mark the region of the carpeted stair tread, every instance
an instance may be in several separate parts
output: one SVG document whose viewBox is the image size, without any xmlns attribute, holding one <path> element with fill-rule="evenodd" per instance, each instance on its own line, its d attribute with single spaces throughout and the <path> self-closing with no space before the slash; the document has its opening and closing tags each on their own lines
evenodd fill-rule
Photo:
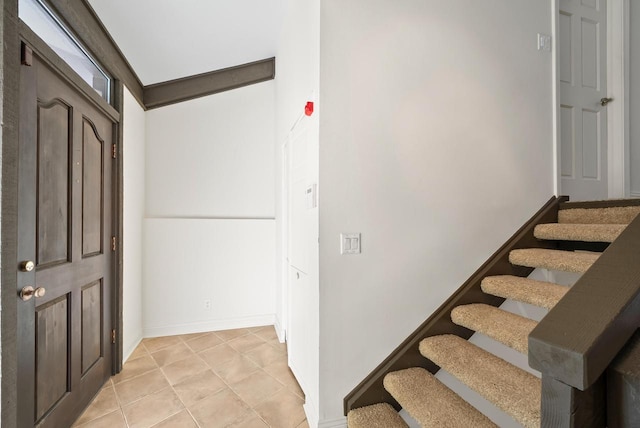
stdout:
<svg viewBox="0 0 640 428">
<path fill-rule="evenodd" d="M 548 240 L 560 240 L 590 242 L 613 242 L 626 227 L 624 224 L 566 224 L 554 223 L 552 224 L 540 224 L 535 227 L 534 232 L 534 236 L 539 239 Z"/>
<path fill-rule="evenodd" d="M 486 277 L 482 280 L 481 289 L 485 293 L 530 304 L 544 308 L 549 309 L 555 306 L 560 299 L 565 295 L 570 288 L 548 282 L 539 281 L 526 278 L 508 275 L 494 276 Z"/>
<path fill-rule="evenodd" d="M 593 263 L 597 260 L 599 254 L 583 252 L 577 252 L 534 248 L 532 249 L 524 249 L 512 250 L 509 255 L 509 261 L 513 264 L 523 266 L 568 272 L 583 273 L 590 268 Z"/>
<path fill-rule="evenodd" d="M 451 311 L 451 318 L 454 323 L 483 334 L 493 339 L 522 353 L 528 353 L 528 336 L 533 329 L 537 325 L 536 321 L 517 315 L 489 305 L 476 303 L 458 306 Z"/>
<path fill-rule="evenodd" d="M 387 403 L 380 403 L 348 411 L 347 420 L 347 424 L 348 428 L 408 428 L 407 424 L 393 407 Z"/>
<path fill-rule="evenodd" d="M 640 206 L 629 206 L 625 207 L 593 208 L 577 208 L 562 210 L 558 211 L 558 223 L 591 224 L 629 224 L 640 212 Z"/>
<path fill-rule="evenodd" d="M 541 389 L 540 379 L 457 336 L 451 335 L 441 335 L 427 338 L 422 340 L 419 347 L 421 354 L 457 378 L 508 414 L 525 427 L 539 427 L 540 423 Z"/>
<path fill-rule="evenodd" d="M 384 387 L 413 418 L 419 422 L 422 427 L 441 427 L 445 428 L 468 427 L 498 427 L 493 422 L 433 376 L 433 375 L 423 368 L 416 367 L 393 372 L 386 375 L 384 379 Z"/>
</svg>

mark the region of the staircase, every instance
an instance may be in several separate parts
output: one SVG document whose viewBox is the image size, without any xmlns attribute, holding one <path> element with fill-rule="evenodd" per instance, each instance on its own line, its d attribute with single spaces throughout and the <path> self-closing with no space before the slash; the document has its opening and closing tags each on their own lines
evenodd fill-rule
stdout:
<svg viewBox="0 0 640 428">
<path fill-rule="evenodd" d="M 553 309 L 569 290 L 566 286 L 527 278 L 529 272 L 535 269 L 583 274 L 591 268 L 610 243 L 614 242 L 640 212 L 640 207 L 635 200 L 632 206 L 607 206 L 581 209 L 579 205 L 564 204 L 566 209 L 557 208 L 565 202 L 559 201 L 554 212 L 555 222 L 548 222 L 549 214 L 539 213 L 507 252 L 494 254 L 495 264 L 500 264 L 499 258 L 507 258 L 515 274 L 488 275 L 481 278 L 480 289 L 485 298 L 468 286 L 462 294 L 458 292 L 454 300 L 456 304 L 443 305 L 440 309 L 456 327 L 451 329 L 434 327 L 423 328 L 412 341 L 405 342 L 396 352 L 405 352 L 416 344 L 420 354 L 426 360 L 411 367 L 393 370 L 402 366 L 400 358 L 391 357 L 377 369 L 379 373 L 359 385 L 360 391 L 352 392 L 351 397 L 376 396 L 372 393 L 362 392 L 362 388 L 375 388 L 375 376 L 381 377 L 385 392 L 377 394 L 381 397 L 390 394 L 391 399 L 361 407 L 356 404 L 347 410 L 348 428 L 391 428 L 408 426 L 395 409 L 400 406 L 423 427 L 494 427 L 498 425 L 433 376 L 439 370 L 444 370 L 507 414 L 523 427 L 541 427 L 541 411 L 542 383 L 540 378 L 467 341 L 473 332 L 487 336 L 523 354 L 528 354 L 530 332 L 536 328 L 538 322 L 496 307 L 505 299 L 526 303 L 546 309 Z M 527 233 L 529 229 L 540 245 L 533 248 L 517 248 Z M 500 271 L 490 266 L 483 272 Z M 455 334 L 460 326 L 466 334 Z M 475 294 L 475 299 L 466 298 Z"/>
</svg>

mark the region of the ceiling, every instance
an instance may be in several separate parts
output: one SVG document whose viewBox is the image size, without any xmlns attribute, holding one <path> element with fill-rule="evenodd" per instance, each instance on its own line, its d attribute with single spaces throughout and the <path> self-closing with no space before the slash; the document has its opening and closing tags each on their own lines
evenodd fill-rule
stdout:
<svg viewBox="0 0 640 428">
<path fill-rule="evenodd" d="M 144 85 L 152 84 L 247 63 L 275 56 L 283 0 L 88 0 L 91 5 L 133 68 Z"/>
</svg>

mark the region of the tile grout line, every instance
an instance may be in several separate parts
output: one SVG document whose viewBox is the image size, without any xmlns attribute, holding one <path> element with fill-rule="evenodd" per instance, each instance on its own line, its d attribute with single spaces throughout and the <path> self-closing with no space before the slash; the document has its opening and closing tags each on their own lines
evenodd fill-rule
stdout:
<svg viewBox="0 0 640 428">
<path fill-rule="evenodd" d="M 170 388 L 180 402 L 183 407 L 179 411 L 168 416 L 150 427 L 151 428 L 167 420 L 185 410 L 186 410 L 189 415 L 198 428 L 202 428 L 186 405 L 182 400 L 169 379 L 167 377 L 163 369 L 163 367 L 159 366 L 152 354 L 145 345 L 141 342 L 148 354 L 151 358 L 159 371 L 169 386 L 153 393 L 155 393 Z M 177 335 L 181 342 L 186 345 L 193 354 L 199 357 L 195 351 L 191 348 L 181 335 Z M 175 345 L 175 344 L 162 347 L 153 352 L 157 352 Z M 127 404 L 130 405 L 150 395 L 149 393 L 148 395 L 142 397 Z M 132 378 L 133 379 L 150 372 L 149 371 Z M 184 360 L 184 359 L 167 364 L 168 365 Z M 202 335 L 192 338 L 195 339 L 207 333 L 202 333 Z M 125 420 L 129 428 L 128 422 L 125 415 Z M 128 379 L 124 382 L 131 380 L 132 379 Z M 206 362 L 202 361 L 208 366 Z"/>
<path fill-rule="evenodd" d="M 258 333 L 274 326 L 263 326 L 253 331 L 249 329 L 245 333 L 226 339 L 217 332 L 203 332 L 187 340 L 184 335 L 177 335 L 178 341 L 158 348 L 151 352 L 143 339 L 136 348 L 141 345 L 146 353 L 126 362 L 149 356 L 153 362 L 154 368 L 126 379 L 117 384 L 123 384 L 136 379 L 157 369 L 169 386 L 149 394 L 140 397 L 124 405 L 116 390 L 116 384 L 111 376 L 108 381 L 113 389 L 117 405 L 127 427 L 131 426 L 124 411 L 124 407 L 129 406 L 151 395 L 170 388 L 181 404 L 183 408 L 153 425 L 155 426 L 186 410 L 197 427 L 202 428 L 200 423 L 196 419 L 189 408 L 184 402 L 165 373 L 165 367 L 195 356 L 208 368 L 202 372 L 210 371 L 218 377 L 224 386 L 248 408 L 256 417 L 269 427 L 271 426 L 255 408 L 259 406 L 275 394 L 285 391 L 304 401 L 303 397 L 286 382 L 265 370 L 264 366 L 274 363 L 281 357 L 287 358 L 286 347 L 284 354 L 278 346 L 273 344 L 273 337 L 261 337 Z M 221 345 L 227 345 L 239 356 L 246 359 L 257 366 L 257 370 L 235 382 L 237 384 L 248 377 L 259 372 L 273 380 L 280 386 L 275 392 L 262 399 L 254 406 L 245 401 L 238 393 L 237 389 L 233 387 L 231 383 L 225 379 L 202 357 L 201 353 Z M 191 353 L 188 357 L 173 361 L 161 367 L 152 354 L 183 343 Z M 272 349 L 281 355 L 269 362 L 265 361 L 261 364 L 247 354 L 266 343 Z M 211 333 L 222 342 L 196 351 L 188 343 L 209 333 Z M 236 348 L 231 342 L 237 339 L 250 336 L 257 339 L 260 343 L 244 351 Z M 204 397 L 192 404 L 193 406 L 208 397 Z M 84 424 L 91 422 L 105 415 L 101 415 Z M 234 420 L 231 424 L 238 423 L 242 419 Z M 218 394 L 223 388 L 213 394 Z M 172 336 L 163 336 L 163 338 Z"/>
<path fill-rule="evenodd" d="M 212 367 L 201 357 L 200 353 L 220 345 L 226 344 L 242 357 L 247 358 L 259 368 L 255 371 L 260 371 L 274 380 L 282 386 L 276 393 L 281 391 L 284 389 L 288 390 L 288 386 L 269 373 L 265 371 L 263 367 L 239 350 L 234 347 L 229 342 L 240 337 L 252 335 L 259 339 L 264 343 L 271 346 L 267 340 L 257 335 L 253 332 L 249 332 L 248 334 L 241 335 L 228 340 L 222 338 L 216 334 L 223 341 L 221 344 L 212 346 L 212 347 L 201 350 L 195 353 L 206 365 L 240 401 L 244 403 L 258 418 L 270 428 L 272 427 L 255 408 L 261 404 L 267 401 L 269 397 L 265 398 L 254 406 L 251 405 L 244 400 L 227 380 L 220 376 L 216 370 Z M 252 373 L 236 382 L 237 383 L 254 374 Z M 235 423 L 239 422 L 239 420 L 235 420 L 226 426 L 230 426 Z M 256 347 L 246 350 L 248 352 Z M 216 394 L 220 392 L 219 390 Z M 297 396 L 299 395 L 293 393 Z M 190 410 L 188 409 L 190 414 Z"/>
<path fill-rule="evenodd" d="M 173 392 L 181 403 L 195 424 L 199 428 L 203 428 L 198 421 L 191 412 L 191 411 L 176 391 L 173 384 L 171 382 L 167 377 L 165 373 L 161 367 L 161 372 L 169 384 L 169 385 Z M 204 362 L 207 367 L 210 367 L 205 361 L 201 359 L 197 352 L 194 351 L 184 339 L 184 338 L 180 337 L 185 345 L 194 353 L 194 355 Z M 201 336 L 197 336 L 195 339 Z M 203 335 L 205 334 L 207 333 L 203 333 Z"/>
<path fill-rule="evenodd" d="M 201 360 L 213 371 L 215 375 L 219 377 L 229 390 L 241 401 L 248 406 L 251 411 L 263 422 L 267 425 L 267 427 L 271 428 L 271 425 L 263 418 L 261 414 L 257 412 L 253 406 L 252 406 L 239 396 L 235 389 L 231 385 L 227 380 L 222 377 L 217 373 L 215 369 L 210 366 L 198 353 L 196 353 Z M 279 383 L 281 383 L 276 379 L 272 376 L 264 371 L 257 363 L 250 359 L 253 363 L 257 365 L 259 370 L 261 370 L 266 374 L 275 380 Z M 238 350 L 231 345 L 227 345 L 240 355 L 244 357 L 243 353 Z M 242 335 L 237 337 L 242 337 L 250 335 L 253 335 L 261 339 L 265 343 L 263 339 L 251 332 L 246 335 Z M 240 420 L 234 420 L 226 427 L 228 427 Z M 225 340 L 221 338 L 223 340 L 223 344 L 228 344 L 229 341 Z M 259 404 L 267 400 L 265 399 L 259 403 Z M 240 381 L 251 375 L 251 374 L 242 379 Z M 202 352 L 207 349 L 200 351 Z M 237 338 L 233 338 L 232 340 Z"/>
<path fill-rule="evenodd" d="M 125 412 L 124 411 L 124 407 L 121 402 L 115 389 L 115 381 L 114 383 L 114 391 L 116 394 L 117 399 L 121 407 L 121 411 L 125 420 L 125 424 L 127 425 L 127 428 L 131 428 L 131 426 Z M 144 338 L 141 342 L 141 344 L 144 348 L 146 350 L 147 354 L 151 359 L 153 363 L 159 370 L 159 366 L 153 357 L 144 343 Z M 153 370 L 148 371 L 143 373 L 137 376 L 135 376 L 120 383 L 132 380 L 136 378 L 152 371 Z M 136 400 L 126 405 L 130 405 L 140 400 Z"/>
<path fill-rule="evenodd" d="M 239 396 L 237 394 L 226 380 L 220 377 L 216 372 L 199 354 L 199 352 L 195 352 L 184 339 L 180 334 L 179 339 L 187 346 L 192 353 L 196 356 L 205 364 L 208 369 L 203 371 L 210 370 L 218 377 L 227 388 L 231 391 L 244 403 L 260 417 L 261 417 L 254 409 Z M 184 402 L 180 396 L 176 391 L 173 384 L 171 382 L 167 377 L 162 367 L 158 366 L 163 376 L 168 383 L 171 389 L 183 406 L 184 410 L 186 410 L 196 425 L 200 428 L 202 428 L 200 424 L 191 412 L 189 408 Z M 200 352 L 213 348 L 222 344 L 226 344 L 230 341 L 222 338 L 214 332 L 211 332 L 223 342 L 218 345 L 215 345 L 211 347 L 203 349 Z M 158 424 L 174 416 L 181 412 L 177 412 L 169 416 L 158 423 Z M 192 404 L 193 405 L 197 404 L 200 401 L 204 400 L 207 397 L 203 397 L 203 398 L 199 400 Z M 237 336 L 239 337 L 243 337 L 253 333 L 249 332 L 248 334 Z M 183 359 L 181 360 L 175 361 L 169 364 L 168 365 L 185 360 Z M 238 350 L 229 345 L 235 351 L 241 354 Z M 162 349 L 175 345 L 171 345 L 160 349 Z M 191 340 L 198 339 L 196 337 Z M 221 391 L 217 391 L 214 395 Z M 236 420 L 231 423 L 237 422 Z M 229 340 L 232 340 L 236 338 L 233 338 Z M 183 409 L 179 410 L 182 411 Z"/>
<path fill-rule="evenodd" d="M 198 428 L 202 428 L 200 424 L 193 415 L 187 405 L 183 401 L 179 394 L 175 390 L 174 386 L 166 375 L 162 367 L 158 366 L 160 372 L 168 384 L 172 391 L 184 407 L 177 412 L 160 421 L 149 428 L 152 428 L 178 414 L 184 410 L 186 410 L 189 415 Z M 182 342 L 192 353 L 203 361 L 208 368 L 209 366 L 205 361 L 201 359 L 197 353 L 192 349 L 182 335 L 178 335 L 178 337 Z M 193 338 L 192 340 L 196 339 L 208 333 L 202 333 L 202 334 Z M 158 351 L 162 350 L 175 345 L 170 345 L 163 348 L 158 349 Z M 183 359 L 167 364 L 168 365 L 185 360 Z M 154 361 L 155 363 L 155 359 L 151 356 Z M 184 358 L 186 359 L 190 357 Z"/>
</svg>

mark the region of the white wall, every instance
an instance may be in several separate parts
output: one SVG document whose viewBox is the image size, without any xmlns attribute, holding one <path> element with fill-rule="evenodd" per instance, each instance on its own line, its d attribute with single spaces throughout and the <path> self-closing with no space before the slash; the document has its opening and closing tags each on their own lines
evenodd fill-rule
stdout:
<svg viewBox="0 0 640 428">
<path fill-rule="evenodd" d="M 145 337 L 248 326 L 274 323 L 275 306 L 274 117 L 274 83 L 271 81 L 153 110 L 147 111 L 146 180 L 146 218 L 144 222 L 144 261 L 143 320 Z M 205 300 L 211 300 L 211 309 L 205 311 Z"/>
<path fill-rule="evenodd" d="M 276 324 L 279 337 L 283 339 L 287 320 L 287 296 L 284 292 L 288 263 L 283 252 L 282 170 L 283 172 L 282 147 L 295 123 L 309 130 L 307 143 L 309 148 L 306 166 L 307 184 L 318 183 L 318 119 L 320 111 L 319 88 L 319 72 L 320 2 L 312 1 L 285 0 L 282 6 L 283 14 L 276 58 L 276 142 L 276 197 L 278 281 L 277 294 Z M 305 394 L 305 410 L 310 427 L 316 426 L 319 418 L 319 308 L 318 294 L 319 282 L 318 248 L 317 239 L 311 238 L 312 243 L 307 250 L 309 263 L 306 281 L 302 281 L 309 290 L 308 307 L 303 309 L 306 314 L 307 320 L 304 334 L 308 344 L 308 349 L 316 349 L 306 356 L 304 367 L 310 367 L 313 374 L 307 378 L 301 379 Z M 318 209 L 309 210 L 308 220 L 310 229 L 309 236 L 318 238 Z M 307 101 L 315 102 L 315 112 L 310 118 L 303 115 L 305 105 Z M 322 192 L 319 185 L 318 189 L 320 205 Z"/>
<path fill-rule="evenodd" d="M 143 304 L 145 335 L 149 337 L 273 324 L 275 308 L 275 256 L 275 225 L 273 220 L 157 219 L 146 219 L 145 226 L 146 247 L 144 256 L 145 276 L 145 296 Z M 211 301 L 211 308 L 207 310 L 204 304 L 205 299 Z"/>
<path fill-rule="evenodd" d="M 147 190 L 146 201 L 147 217 L 219 217 L 224 218 L 255 217 L 274 218 L 274 82 L 270 81 L 153 110 L 147 111 Z"/>
<path fill-rule="evenodd" d="M 125 362 L 142 338 L 142 287 L 143 283 L 142 270 L 143 238 L 142 229 L 145 207 L 145 112 L 125 86 L 124 95 L 124 109 L 122 117 L 123 129 L 123 150 L 124 200 L 123 213 L 124 219 L 123 256 L 124 260 L 123 273 L 123 353 Z"/>
<path fill-rule="evenodd" d="M 342 398 L 446 299 L 494 251 L 553 194 L 552 55 L 536 50 L 536 33 L 551 34 L 551 2 L 518 0 L 457 1 L 327 0 L 321 3 L 320 93 L 322 104 L 320 123 L 320 420 L 331 420 L 342 415 Z M 339 256 L 339 232 L 362 232 L 362 255 Z"/>
<path fill-rule="evenodd" d="M 636 2 L 630 1 L 630 49 L 630 109 L 629 113 L 630 133 L 630 167 L 631 183 L 630 187 L 631 195 L 636 197 L 640 197 L 640 5 Z"/>
</svg>

